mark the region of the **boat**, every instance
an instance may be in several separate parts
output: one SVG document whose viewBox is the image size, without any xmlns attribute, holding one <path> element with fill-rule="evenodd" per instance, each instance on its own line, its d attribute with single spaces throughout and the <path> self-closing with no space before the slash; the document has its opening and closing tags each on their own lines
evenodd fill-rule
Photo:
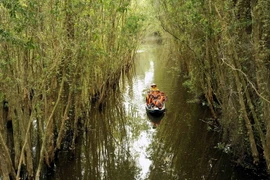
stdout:
<svg viewBox="0 0 270 180">
<path fill-rule="evenodd" d="M 154 89 L 156 86 L 154 83 L 151 87 L 152 89 L 148 90 L 146 96 L 146 102 L 145 106 L 147 113 L 149 113 L 153 115 L 159 115 L 164 113 L 166 108 L 165 107 L 165 101 L 167 101 L 167 97 L 164 92 L 159 90 L 160 89 Z"/>
<path fill-rule="evenodd" d="M 164 102 L 161 108 L 151 105 L 149 105 L 145 104 L 145 106 L 147 113 L 151 114 L 152 115 L 162 115 L 165 111 L 166 107 L 165 109 L 165 104 Z"/>
</svg>

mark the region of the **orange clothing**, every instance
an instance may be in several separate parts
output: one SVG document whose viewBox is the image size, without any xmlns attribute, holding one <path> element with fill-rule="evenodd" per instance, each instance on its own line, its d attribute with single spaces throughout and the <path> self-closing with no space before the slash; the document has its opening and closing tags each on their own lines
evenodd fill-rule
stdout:
<svg viewBox="0 0 270 180">
<path fill-rule="evenodd" d="M 160 99 L 157 99 L 153 100 L 154 105 L 159 108 L 161 109 L 163 105 L 162 101 Z"/>
<path fill-rule="evenodd" d="M 167 100 L 167 99 L 165 95 L 161 95 L 161 99 L 160 97 L 161 102 L 163 102 Z"/>
<path fill-rule="evenodd" d="M 148 106 L 150 104 L 152 100 L 151 95 L 152 97 L 151 93 L 148 93 L 146 97 L 146 102 Z"/>
<path fill-rule="evenodd" d="M 154 99 L 158 99 L 160 97 L 160 93 L 158 91 L 154 91 L 152 94 L 152 95 Z"/>
</svg>

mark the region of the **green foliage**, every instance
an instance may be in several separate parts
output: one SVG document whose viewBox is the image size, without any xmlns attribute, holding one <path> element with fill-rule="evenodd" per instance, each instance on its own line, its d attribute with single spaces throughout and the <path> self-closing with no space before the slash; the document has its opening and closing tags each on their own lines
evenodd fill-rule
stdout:
<svg viewBox="0 0 270 180">
<path fill-rule="evenodd" d="M 142 27 L 142 23 L 144 20 L 145 19 L 141 16 L 135 15 L 131 15 L 133 16 L 129 16 L 126 21 L 126 24 L 123 30 L 124 30 L 124 33 L 132 35 L 137 33 L 140 32 L 140 31 Z"/>
<path fill-rule="evenodd" d="M 124 13 L 128 11 L 128 9 L 129 3 L 127 2 L 125 3 L 117 9 L 117 13 L 118 12 Z"/>
<path fill-rule="evenodd" d="M 138 37 L 141 32 L 143 17 L 139 14 L 132 12 L 131 1 L 127 0 L 83 1 L 62 1 L 58 0 L 48 1 L 31 0 L 31 1 L 8 0 L 0 2 L 0 78 L 1 98 L 5 96 L 11 107 L 17 112 L 21 113 L 21 123 L 19 129 L 24 129 L 22 124 L 27 124 L 34 117 L 38 117 L 40 125 L 45 128 L 43 133 L 38 129 L 31 129 L 31 135 L 39 138 L 45 148 L 49 148 L 51 140 L 49 134 L 57 133 L 60 137 L 53 137 L 62 142 L 62 135 L 66 127 L 60 125 L 68 123 L 72 124 L 71 128 L 77 129 L 76 118 L 90 109 L 92 97 L 98 96 L 100 102 L 104 101 L 108 92 L 119 80 L 121 72 L 126 70 L 127 65 L 131 65 L 133 61 L 133 53 L 139 41 Z M 15 144 L 22 147 L 24 138 L 17 138 Z M 26 160 L 27 170 L 31 171 L 31 162 Z M 20 150 L 15 150 L 16 157 L 20 156 Z M 41 151 L 40 162 L 44 163 Z M 34 107 L 31 112 L 24 109 Z M 76 104 L 75 108 L 68 104 Z M 30 142 L 28 149 L 32 149 Z M 48 156 L 53 156 L 51 151 Z M 55 129 L 51 129 L 54 125 Z"/>
<path fill-rule="evenodd" d="M 212 115 L 216 117 L 220 109 L 222 110 L 222 117 L 220 117 L 220 123 L 223 127 L 225 142 L 229 142 L 234 155 L 240 157 L 244 154 L 251 156 L 256 160 L 257 149 L 263 148 L 263 151 L 270 152 L 269 146 L 267 147 L 269 136 L 266 127 L 268 123 L 270 114 L 269 106 L 270 98 L 269 94 L 266 90 L 269 85 L 269 66 L 265 62 L 269 61 L 269 48 L 265 43 L 270 41 L 266 34 L 269 34 L 269 13 L 266 13 L 266 8 L 269 12 L 270 5 L 269 1 L 265 0 L 253 2 L 246 1 L 216 0 L 212 1 L 192 0 L 179 0 L 181 1 L 169 0 L 163 1 L 159 0 L 157 8 L 158 17 L 164 30 L 176 40 L 172 46 L 176 46 L 175 55 L 179 57 L 179 62 L 181 69 L 185 69 L 190 79 L 184 82 L 183 86 L 191 88 L 194 94 L 203 94 L 207 97 Z M 221 143 L 217 147 L 221 149 L 225 149 L 226 145 Z M 269 167 L 269 157 L 264 157 Z M 214 105 L 219 101 L 218 106 Z"/>
<path fill-rule="evenodd" d="M 188 79 L 184 81 L 182 85 L 183 85 L 183 87 L 187 88 L 190 93 L 194 93 L 195 92 L 195 88 L 194 84 L 191 79 Z"/>
<path fill-rule="evenodd" d="M 25 44 L 25 42 L 21 39 L 17 37 L 13 34 L 12 33 L 1 28 L 0 29 L 0 35 L 1 39 L 0 40 L 3 41 L 9 42 L 15 45 L 17 45 L 21 46 Z"/>
</svg>

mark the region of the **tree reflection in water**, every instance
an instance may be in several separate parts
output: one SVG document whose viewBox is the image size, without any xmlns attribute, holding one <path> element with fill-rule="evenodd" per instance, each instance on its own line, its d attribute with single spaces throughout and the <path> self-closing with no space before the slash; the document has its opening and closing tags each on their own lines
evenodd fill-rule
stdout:
<svg viewBox="0 0 270 180">
<path fill-rule="evenodd" d="M 137 54 L 135 75 L 124 79 L 120 85 L 122 92 L 111 95 L 101 112 L 94 108 L 89 111 L 91 119 L 84 119 L 88 129 L 82 131 L 73 155 L 69 151 L 59 154 L 61 161 L 56 162 L 56 170 L 52 179 L 74 179 L 97 180 L 101 179 L 116 180 L 142 180 L 147 179 L 151 180 L 214 179 L 245 179 L 237 175 L 237 171 L 231 166 L 226 154 L 214 148 L 217 144 L 219 140 L 216 133 L 207 131 L 207 125 L 198 120 L 208 114 L 207 111 L 201 110 L 198 104 L 188 104 L 187 101 L 192 98 L 182 86 L 183 78 L 179 76 L 179 72 L 172 70 L 175 65 L 173 60 L 169 60 L 168 52 L 163 55 L 166 49 L 161 45 L 145 44 L 144 50 Z M 165 92 L 169 99 L 166 103 L 167 112 L 162 116 L 156 117 L 147 115 L 144 107 L 145 99 L 145 95 L 149 87 L 152 82 L 157 83 L 160 89 Z"/>
<path fill-rule="evenodd" d="M 91 113 L 91 118 L 86 120 L 87 128 L 77 140 L 77 145 L 74 154 L 69 151 L 59 153 L 59 159 L 56 163 L 56 172 L 48 179 L 63 179 L 67 180 L 82 179 L 90 180 L 109 179 L 115 179 L 120 180 L 133 179 L 137 177 L 140 170 L 136 165 L 135 158 L 131 155 L 129 147 L 129 139 L 127 139 L 126 120 L 123 109 L 120 104 L 118 107 L 116 101 L 119 101 L 118 96 L 117 98 L 108 99 L 110 100 L 103 106 L 107 106 L 101 111 L 93 109 L 88 113 Z"/>
</svg>

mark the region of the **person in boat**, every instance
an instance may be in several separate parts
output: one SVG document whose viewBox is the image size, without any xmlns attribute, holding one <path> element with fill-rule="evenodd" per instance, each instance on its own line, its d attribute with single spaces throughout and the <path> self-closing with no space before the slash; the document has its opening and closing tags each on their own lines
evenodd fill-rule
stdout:
<svg viewBox="0 0 270 180">
<path fill-rule="evenodd" d="M 152 101 L 153 101 L 153 105 L 159 108 L 160 109 L 163 107 L 164 103 L 167 99 L 167 97 L 164 92 L 157 90 L 156 93 L 157 94 L 152 96 L 154 97 Z"/>
<path fill-rule="evenodd" d="M 155 83 L 151 84 L 150 92 L 151 90 L 154 91 L 158 90 L 157 86 Z"/>
<path fill-rule="evenodd" d="M 158 93 L 154 92 L 158 90 L 158 89 L 156 84 L 154 82 L 152 85 L 151 83 L 151 88 L 150 89 L 147 93 L 146 98 L 146 103 L 148 106 L 153 105 L 153 99 L 156 95 Z"/>
<path fill-rule="evenodd" d="M 146 97 L 146 102 L 148 106 L 156 106 L 156 103 L 159 98 L 160 100 L 160 92 L 157 88 L 157 90 L 150 90 Z"/>
<path fill-rule="evenodd" d="M 167 97 L 163 91 L 161 91 L 160 94 L 160 98 L 162 103 L 166 101 L 167 101 Z"/>
<path fill-rule="evenodd" d="M 159 99 L 161 94 L 160 95 L 160 91 L 161 90 L 157 89 L 156 90 L 152 92 L 152 98 L 155 99 Z"/>
<path fill-rule="evenodd" d="M 160 110 L 163 106 L 164 101 L 166 101 L 167 97 L 166 99 L 165 93 L 160 91 L 157 87 L 157 85 L 153 83 L 151 86 L 150 92 L 149 90 L 146 97 L 146 102 L 147 106 L 152 106 L 150 107 L 154 106 L 158 107 Z"/>
<path fill-rule="evenodd" d="M 158 109 L 162 109 L 163 105 L 163 101 L 162 103 L 161 99 L 154 99 L 153 102 L 154 106 L 160 108 Z"/>
<path fill-rule="evenodd" d="M 146 103 L 147 105 L 151 105 L 152 99 L 152 95 L 153 91 L 149 90 L 147 93 L 146 98 Z"/>
</svg>

